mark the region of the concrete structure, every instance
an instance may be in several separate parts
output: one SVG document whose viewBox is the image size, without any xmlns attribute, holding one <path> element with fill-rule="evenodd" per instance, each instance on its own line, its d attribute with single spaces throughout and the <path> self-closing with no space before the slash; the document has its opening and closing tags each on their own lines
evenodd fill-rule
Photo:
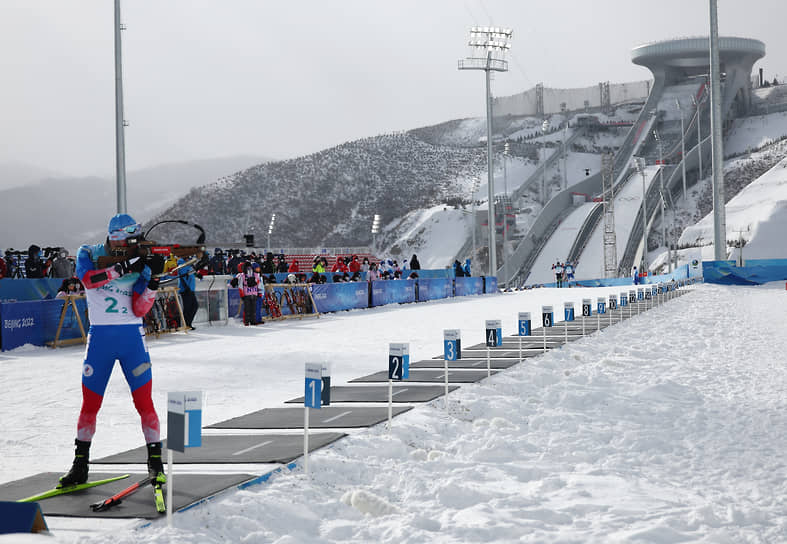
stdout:
<svg viewBox="0 0 787 544">
<path fill-rule="evenodd" d="M 649 43 L 635 47 L 631 52 L 632 62 L 650 69 L 656 81 L 668 86 L 696 77 L 707 77 L 710 71 L 709 52 L 709 37 L 691 37 Z M 747 113 L 751 105 L 751 74 L 754 63 L 765 55 L 765 44 L 755 39 L 732 37 L 719 37 L 720 61 L 725 89 L 722 107 L 722 117 L 727 118 L 730 113 L 730 108 L 735 105 L 735 114 Z"/>
</svg>

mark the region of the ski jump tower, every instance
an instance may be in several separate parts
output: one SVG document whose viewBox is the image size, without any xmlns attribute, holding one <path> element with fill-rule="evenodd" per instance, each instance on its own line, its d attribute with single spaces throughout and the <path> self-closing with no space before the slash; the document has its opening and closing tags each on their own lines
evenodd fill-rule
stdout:
<svg viewBox="0 0 787 544">
<path fill-rule="evenodd" d="M 696 77 L 707 77 L 710 72 L 709 51 L 709 37 L 690 37 L 649 43 L 635 47 L 631 53 L 633 63 L 646 67 L 654 74 L 654 88 L 662 82 L 665 87 Z M 735 103 L 738 114 L 747 112 L 751 103 L 750 86 L 752 69 L 755 62 L 765 56 L 765 44 L 759 40 L 739 37 L 719 37 L 720 63 L 724 89 L 723 93 L 722 118 L 728 118 L 731 108 Z"/>
</svg>

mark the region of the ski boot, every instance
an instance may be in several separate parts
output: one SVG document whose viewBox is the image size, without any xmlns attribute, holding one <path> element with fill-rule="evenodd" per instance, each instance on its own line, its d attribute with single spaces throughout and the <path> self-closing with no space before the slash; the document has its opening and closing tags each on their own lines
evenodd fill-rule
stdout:
<svg viewBox="0 0 787 544">
<path fill-rule="evenodd" d="M 147 443 L 148 458 L 147 463 L 150 477 L 154 480 L 153 485 L 161 485 L 166 483 L 166 476 L 163 465 L 161 456 L 162 452 L 162 443 L 160 442 Z"/>
<path fill-rule="evenodd" d="M 59 479 L 59 488 L 81 484 L 87 482 L 89 467 L 89 450 L 91 443 L 90 441 L 83 441 L 75 439 L 75 457 L 70 471 Z"/>
</svg>

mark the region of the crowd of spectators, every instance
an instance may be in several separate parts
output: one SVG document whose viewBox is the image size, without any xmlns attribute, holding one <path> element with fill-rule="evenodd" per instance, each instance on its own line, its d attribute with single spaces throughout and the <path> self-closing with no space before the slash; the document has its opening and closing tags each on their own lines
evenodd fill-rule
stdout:
<svg viewBox="0 0 787 544">
<path fill-rule="evenodd" d="M 400 264 L 397 259 L 371 259 L 365 256 L 362 258 L 357 255 L 339 256 L 314 256 L 311 269 L 303 269 L 294 258 L 289 264 L 284 254 L 276 255 L 270 252 L 264 254 L 237 249 L 224 250 L 216 247 L 206 266 L 200 272 L 204 274 L 220 275 L 224 274 L 233 275 L 240 273 L 248 265 L 258 272 L 263 283 L 276 283 L 275 273 L 287 273 L 287 283 L 327 283 L 329 277 L 335 283 L 342 282 L 395 279 L 417 279 L 420 265 L 416 254 L 410 260 L 404 259 Z"/>
<path fill-rule="evenodd" d="M 69 256 L 68 251 L 59 247 L 48 247 L 42 248 L 32 243 L 26 251 L 19 251 L 12 248 L 6 250 L 0 258 L 0 279 L 5 278 L 72 278 L 75 273 L 75 263 L 74 258 Z"/>
</svg>

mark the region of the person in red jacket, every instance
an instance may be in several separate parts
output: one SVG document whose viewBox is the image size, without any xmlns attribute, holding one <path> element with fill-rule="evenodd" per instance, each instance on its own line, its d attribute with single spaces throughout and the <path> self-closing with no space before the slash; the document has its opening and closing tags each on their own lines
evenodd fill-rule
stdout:
<svg viewBox="0 0 787 544">
<path fill-rule="evenodd" d="M 336 261 L 331 270 L 332 273 L 340 272 L 343 273 L 349 273 L 349 269 L 340 256 L 337 256 Z"/>
<path fill-rule="evenodd" d="M 288 268 L 288 272 L 291 273 L 296 273 L 300 272 L 298 262 L 296 259 L 293 259 L 290 264 Z"/>
<path fill-rule="evenodd" d="M 361 267 L 360 263 L 358 260 L 358 256 L 354 254 L 348 268 L 349 268 L 349 273 L 354 274 L 360 271 Z"/>
</svg>

